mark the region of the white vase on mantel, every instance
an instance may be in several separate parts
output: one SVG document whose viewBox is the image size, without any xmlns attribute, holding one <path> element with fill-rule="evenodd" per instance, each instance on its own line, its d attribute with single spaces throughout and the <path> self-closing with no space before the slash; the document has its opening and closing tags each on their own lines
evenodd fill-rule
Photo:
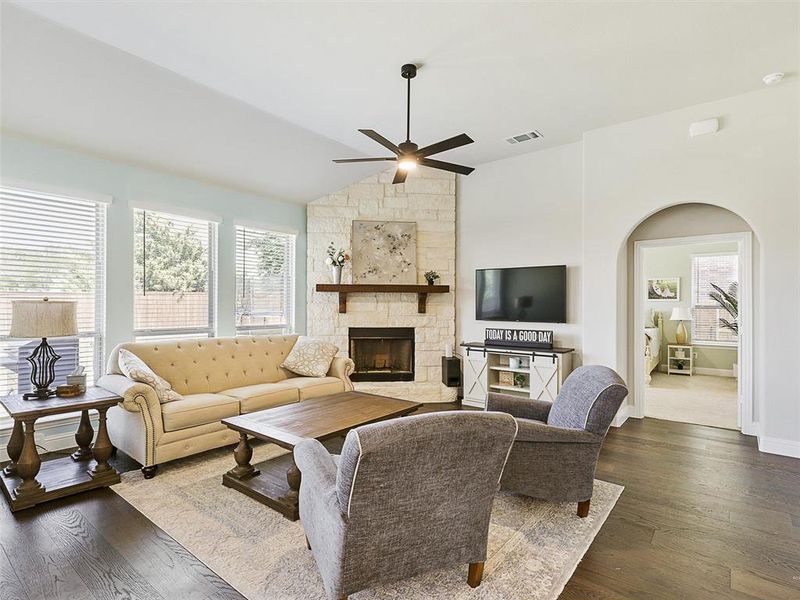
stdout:
<svg viewBox="0 0 800 600">
<path fill-rule="evenodd" d="M 332 268 L 332 274 L 333 284 L 337 285 L 341 284 L 342 266 L 334 265 Z"/>
</svg>

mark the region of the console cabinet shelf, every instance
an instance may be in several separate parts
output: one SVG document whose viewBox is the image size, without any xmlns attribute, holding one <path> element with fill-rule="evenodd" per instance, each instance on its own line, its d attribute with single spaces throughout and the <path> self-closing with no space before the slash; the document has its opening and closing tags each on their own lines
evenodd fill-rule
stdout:
<svg viewBox="0 0 800 600">
<path fill-rule="evenodd" d="M 348 294 L 357 293 L 416 293 L 418 298 L 418 313 L 425 314 L 428 294 L 449 293 L 450 289 L 449 285 L 402 284 L 316 284 L 316 292 L 333 292 L 339 294 L 339 313 L 347 313 L 346 304 Z"/>
</svg>

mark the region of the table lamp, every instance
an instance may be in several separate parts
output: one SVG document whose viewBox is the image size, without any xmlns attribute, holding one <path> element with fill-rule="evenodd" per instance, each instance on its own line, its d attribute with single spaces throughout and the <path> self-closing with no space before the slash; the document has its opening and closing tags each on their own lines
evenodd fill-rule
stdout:
<svg viewBox="0 0 800 600">
<path fill-rule="evenodd" d="M 55 363 L 60 357 L 47 342 L 47 337 L 61 337 L 77 335 L 77 301 L 52 301 L 45 297 L 43 300 L 13 300 L 11 326 L 9 337 L 16 338 L 42 338 L 41 342 L 26 360 L 31 364 L 31 382 L 35 391 L 23 395 L 24 400 L 45 400 L 56 392 L 49 387 L 55 379 Z"/>
<path fill-rule="evenodd" d="M 687 331 L 684 324 L 684 321 L 692 321 L 692 316 L 691 309 L 687 307 L 674 307 L 672 311 L 670 318 L 671 321 L 679 321 L 676 332 L 676 343 L 679 345 L 685 345 L 687 342 Z"/>
</svg>

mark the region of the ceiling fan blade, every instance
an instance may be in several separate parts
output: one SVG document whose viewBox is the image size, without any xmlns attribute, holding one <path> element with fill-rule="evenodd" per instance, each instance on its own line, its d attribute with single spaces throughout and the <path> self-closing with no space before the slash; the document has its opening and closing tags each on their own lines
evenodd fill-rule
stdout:
<svg viewBox="0 0 800 600">
<path fill-rule="evenodd" d="M 418 164 L 429 167 L 456 173 L 464 175 L 468 175 L 475 170 L 474 168 L 447 162 L 426 158 L 419 158 Z"/>
<path fill-rule="evenodd" d="M 374 140 L 386 148 L 397 154 L 401 154 L 399 147 L 373 130 L 365 129 L 359 129 L 358 131 Z"/>
<path fill-rule="evenodd" d="M 393 179 L 392 184 L 400 184 L 405 182 L 407 175 L 407 171 L 398 168 Z"/>
<path fill-rule="evenodd" d="M 475 142 L 468 135 L 462 133 L 460 135 L 441 141 L 420 149 L 414 153 L 419 157 L 425 157 L 442 152 L 460 147 Z"/>
<path fill-rule="evenodd" d="M 333 159 L 333 162 L 338 163 L 352 163 L 365 162 L 388 161 L 395 161 L 398 159 L 395 157 L 384 157 L 380 158 L 364 158 L 342 159 Z"/>
</svg>

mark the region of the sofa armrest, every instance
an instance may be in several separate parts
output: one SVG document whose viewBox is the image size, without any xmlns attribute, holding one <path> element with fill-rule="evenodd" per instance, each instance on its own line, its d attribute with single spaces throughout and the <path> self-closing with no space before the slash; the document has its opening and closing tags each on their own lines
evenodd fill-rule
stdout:
<svg viewBox="0 0 800 600">
<path fill-rule="evenodd" d="M 352 359 L 345 357 L 334 357 L 329 369 L 327 376 L 336 377 L 344 381 L 346 391 L 352 391 L 354 388 L 352 381 L 350 380 L 350 376 L 353 372 L 355 367 L 354 361 Z"/>
<path fill-rule="evenodd" d="M 100 377 L 96 385 L 112 392 L 123 398 L 119 406 L 131 412 L 141 412 L 146 422 L 157 432 L 163 433 L 163 427 L 161 407 L 156 391 L 150 386 L 121 375 L 111 374 Z"/>
<path fill-rule="evenodd" d="M 540 400 L 522 398 L 508 394 L 490 392 L 487 396 L 486 411 L 492 411 L 505 412 L 519 419 L 530 419 L 540 421 L 546 421 L 553 403 Z"/>
<path fill-rule="evenodd" d="M 529 442 L 579 444 L 601 444 L 603 437 L 583 429 L 577 429 L 565 428 L 549 425 L 540 421 L 524 419 L 518 419 L 518 430 L 516 442 Z"/>
</svg>

